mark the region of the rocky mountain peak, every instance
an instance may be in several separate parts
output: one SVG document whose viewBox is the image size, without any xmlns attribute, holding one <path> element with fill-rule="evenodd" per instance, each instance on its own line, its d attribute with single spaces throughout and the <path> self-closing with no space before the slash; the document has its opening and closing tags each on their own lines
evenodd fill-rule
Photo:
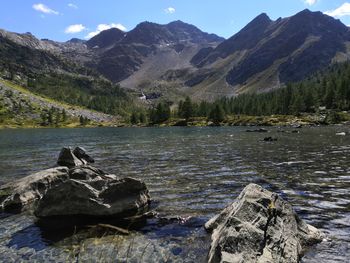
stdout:
<svg viewBox="0 0 350 263">
<path fill-rule="evenodd" d="M 123 39 L 126 33 L 119 29 L 115 28 L 111 28 L 111 29 L 106 30 L 93 37 L 89 40 L 87 42 L 87 46 L 90 48 L 105 48 L 111 46 L 112 46 Z"/>
</svg>

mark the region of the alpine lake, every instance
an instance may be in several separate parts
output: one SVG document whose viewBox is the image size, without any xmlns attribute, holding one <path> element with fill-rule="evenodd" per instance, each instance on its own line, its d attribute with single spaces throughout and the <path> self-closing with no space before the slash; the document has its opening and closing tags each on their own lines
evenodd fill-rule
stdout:
<svg viewBox="0 0 350 263">
<path fill-rule="evenodd" d="M 350 254 L 350 135 L 336 136 L 338 132 L 350 132 L 348 126 L 329 126 L 325 127 L 305 127 L 301 129 L 268 127 L 269 133 L 246 132 L 247 127 L 224 127 L 132 128 L 45 129 L 0 130 L 0 184 L 15 180 L 35 172 L 55 166 L 60 149 L 65 146 L 83 146 L 95 160 L 94 166 L 122 177 L 127 176 L 143 180 L 150 191 L 152 199 L 152 209 L 164 217 L 180 219 L 172 222 L 163 223 L 156 219 L 149 219 L 147 223 L 131 231 L 129 235 L 123 235 L 95 232 L 88 228 L 68 228 L 63 231 L 53 231 L 37 226 L 35 217 L 29 212 L 18 214 L 0 214 L 0 262 L 205 262 L 210 245 L 210 236 L 203 228 L 204 223 L 233 201 L 247 184 L 256 183 L 279 194 L 290 202 L 301 218 L 326 233 L 327 239 L 308 251 L 301 262 L 349 262 Z M 270 142 L 262 141 L 267 135 L 279 140 Z"/>
</svg>

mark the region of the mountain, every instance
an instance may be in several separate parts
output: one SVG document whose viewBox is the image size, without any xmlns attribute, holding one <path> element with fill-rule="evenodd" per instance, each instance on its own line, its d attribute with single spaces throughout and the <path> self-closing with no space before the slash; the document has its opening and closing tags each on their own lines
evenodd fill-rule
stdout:
<svg viewBox="0 0 350 263">
<path fill-rule="evenodd" d="M 98 51 L 100 56 L 90 66 L 112 81 L 120 83 L 123 87 L 161 93 L 171 98 L 178 96 L 190 95 L 194 98 L 200 100 L 212 100 L 224 96 L 233 96 L 246 92 L 262 92 L 281 87 L 287 83 L 302 80 L 336 62 L 349 60 L 349 53 L 347 48 L 350 38 L 349 29 L 339 21 L 320 12 L 312 12 L 308 10 L 304 10 L 291 17 L 281 18 L 273 21 L 264 13 L 256 17 L 239 32 L 226 40 L 211 34 L 204 33 L 194 26 L 178 21 L 163 25 L 147 22 L 142 23 L 119 39 L 114 46 L 108 45 L 107 49 L 102 48 Z"/>
<path fill-rule="evenodd" d="M 39 40 L 29 33 L 19 34 L 0 30 L 0 74 L 8 76 L 10 71 L 21 72 L 27 77 L 33 75 L 50 76 L 59 74 L 112 82 L 128 90 L 156 94 L 169 101 L 175 101 L 188 95 L 195 99 L 212 101 L 223 96 L 233 96 L 248 92 L 263 92 L 282 87 L 287 83 L 302 80 L 337 62 L 347 61 L 350 57 L 350 29 L 337 20 L 322 13 L 305 10 L 290 17 L 272 20 L 264 13 L 256 17 L 239 32 L 226 40 L 216 35 L 203 32 L 194 26 L 178 20 L 164 25 L 144 21 L 130 31 L 126 32 L 113 28 L 102 32 L 87 41 L 75 39 L 65 42 L 57 42 L 45 39 Z M 93 89 L 102 90 L 90 84 Z M 83 90 L 92 93 L 87 88 Z"/>
<path fill-rule="evenodd" d="M 25 87 L 33 93 L 42 95 L 63 102 L 84 107 L 102 112 L 122 115 L 133 106 L 132 100 L 128 94 L 96 71 L 84 65 L 85 61 L 90 60 L 94 54 L 88 49 L 84 41 L 70 41 L 62 43 L 49 40 L 39 40 L 29 33 L 19 34 L 0 30 L 0 78 L 6 79 Z"/>
<path fill-rule="evenodd" d="M 198 68 L 197 78 L 204 70 L 209 71 L 208 76 L 192 88 L 192 94 L 196 97 L 211 99 L 214 95 L 213 90 L 222 95 L 232 96 L 238 93 L 249 92 L 260 92 L 277 88 L 289 82 L 299 81 L 330 65 L 335 62 L 349 60 L 348 44 L 350 39 L 349 29 L 339 21 L 320 12 L 312 12 L 307 9 L 293 16 L 273 21 L 265 14 L 261 14 L 234 36 L 223 42 L 214 49 L 201 51 L 195 55 L 191 62 Z M 217 71 L 223 74 L 217 75 Z"/>
<path fill-rule="evenodd" d="M 88 66 L 95 69 L 107 78 L 115 82 L 125 81 L 121 85 L 131 88 L 135 88 L 146 85 L 150 80 L 157 80 L 170 69 L 179 68 L 190 66 L 190 61 L 195 54 L 203 47 L 216 46 L 225 39 L 212 34 L 203 32 L 194 26 L 180 21 L 176 21 L 165 25 L 148 22 L 144 22 L 139 24 L 132 30 L 128 32 L 123 32 L 117 29 L 112 29 L 104 31 L 87 42 L 87 46 L 97 54 Z"/>
<path fill-rule="evenodd" d="M 125 33 L 122 31 L 116 28 L 112 28 L 107 30 L 103 31 L 86 42 L 86 43 L 89 48 L 100 49 L 106 48 L 113 45 L 118 42 L 124 37 Z"/>
</svg>

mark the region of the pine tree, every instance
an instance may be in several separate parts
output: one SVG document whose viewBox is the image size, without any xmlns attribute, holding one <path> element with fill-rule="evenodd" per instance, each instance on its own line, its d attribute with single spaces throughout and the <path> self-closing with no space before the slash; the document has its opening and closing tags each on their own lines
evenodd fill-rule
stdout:
<svg viewBox="0 0 350 263">
<path fill-rule="evenodd" d="M 189 119 L 189 118 L 193 117 L 194 114 L 192 102 L 190 98 L 188 97 L 186 97 L 186 98 L 182 105 L 180 115 L 181 117 L 186 119 L 187 122 Z"/>
<path fill-rule="evenodd" d="M 213 121 L 215 124 L 219 124 L 221 122 L 225 119 L 225 115 L 221 105 L 217 103 L 211 111 L 209 115 L 209 120 Z"/>
<path fill-rule="evenodd" d="M 66 122 L 67 120 L 67 115 L 65 109 L 62 109 L 61 116 L 62 114 L 62 122 Z"/>
<path fill-rule="evenodd" d="M 135 124 L 137 124 L 139 119 L 137 113 L 135 112 L 134 111 L 131 115 L 130 119 L 130 123 L 134 125 Z"/>
<path fill-rule="evenodd" d="M 144 113 L 142 111 L 139 116 L 139 119 L 140 123 L 143 123 L 141 124 L 146 123 L 146 117 Z"/>
</svg>

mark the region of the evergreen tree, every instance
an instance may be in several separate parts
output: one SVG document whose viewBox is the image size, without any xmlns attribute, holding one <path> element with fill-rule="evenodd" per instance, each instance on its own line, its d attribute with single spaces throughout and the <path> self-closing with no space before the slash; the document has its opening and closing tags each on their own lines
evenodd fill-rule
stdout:
<svg viewBox="0 0 350 263">
<path fill-rule="evenodd" d="M 143 123 L 141 124 L 146 123 L 146 117 L 144 113 L 142 111 L 139 116 L 139 119 L 140 123 Z"/>
<path fill-rule="evenodd" d="M 185 118 L 187 122 L 189 119 L 190 118 L 194 116 L 194 112 L 192 102 L 190 98 L 188 97 L 187 96 L 181 107 L 181 111 L 179 111 L 179 113 L 180 117 Z"/>
<path fill-rule="evenodd" d="M 211 111 L 209 115 L 209 120 L 213 121 L 216 124 L 218 124 L 224 120 L 225 118 L 224 110 L 223 110 L 221 105 L 217 103 Z"/>
<path fill-rule="evenodd" d="M 65 108 L 64 110 L 63 108 L 61 113 L 62 117 L 62 122 L 66 122 L 67 120 L 67 116 Z"/>
<path fill-rule="evenodd" d="M 167 104 L 159 103 L 158 103 L 156 108 L 154 110 L 154 108 L 149 111 L 149 116 L 150 122 L 154 124 L 158 124 L 166 121 L 170 118 L 170 114 L 171 114 L 170 108 Z"/>
<path fill-rule="evenodd" d="M 131 115 L 130 119 L 130 123 L 134 125 L 137 124 L 139 119 L 137 113 L 135 112 L 134 111 Z"/>
</svg>

